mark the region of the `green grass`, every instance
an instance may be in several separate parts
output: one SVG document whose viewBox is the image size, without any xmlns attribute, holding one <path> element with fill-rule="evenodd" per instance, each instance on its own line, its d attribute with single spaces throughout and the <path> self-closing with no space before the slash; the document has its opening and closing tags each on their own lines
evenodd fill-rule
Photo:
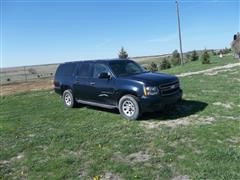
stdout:
<svg viewBox="0 0 240 180">
<path fill-rule="evenodd" d="M 221 66 L 226 65 L 230 63 L 236 63 L 240 61 L 235 59 L 234 59 L 232 55 L 228 54 L 230 55 L 226 55 L 222 58 L 217 57 L 219 56 L 211 56 L 210 59 L 210 64 L 203 64 L 202 65 L 201 60 L 199 60 L 192 62 L 188 62 L 186 63 L 182 66 L 173 66 L 172 68 L 165 70 L 161 70 L 161 72 L 173 74 L 178 74 L 187 72 L 191 72 L 198 71 L 211 68 L 218 66 Z M 148 61 L 141 62 L 141 64 L 144 64 L 154 62 L 158 64 L 160 63 L 162 59 L 155 59 L 151 61 L 150 60 Z"/>
<path fill-rule="evenodd" d="M 210 59 L 210 64 L 202 64 L 201 60 L 193 61 L 195 62 L 190 62 L 185 64 L 181 67 L 182 66 L 178 66 L 172 67 L 173 68 L 167 70 L 163 70 L 162 72 L 166 72 L 172 74 L 178 74 L 186 72 L 191 72 L 203 70 L 215 67 L 220 66 L 226 65 L 230 63 L 236 63 L 240 61 L 233 58 L 233 57 L 229 55 L 222 58 L 220 58 L 217 56 L 211 56 Z"/>
<path fill-rule="evenodd" d="M 67 109 L 63 107 L 61 100 L 53 91 L 39 91 L 2 97 L 0 104 L 0 141 L 1 145 L 0 162 L 0 179 L 20 178 L 35 179 L 91 179 L 95 176 L 100 177 L 109 172 L 124 179 L 169 179 L 181 175 L 185 175 L 192 179 L 240 179 L 240 128 L 239 109 L 240 103 L 239 96 L 240 82 L 239 84 L 240 68 L 234 68 L 227 72 L 222 72 L 215 76 L 199 75 L 180 78 L 184 94 L 184 101 L 180 103 L 173 109 L 169 109 L 161 112 L 145 114 L 141 120 L 130 122 L 122 119 L 116 111 L 110 111 L 102 109 L 83 106 L 75 109 Z M 142 152 L 149 158 L 142 162 L 130 154 Z M 184 66 L 181 72 L 186 72 Z M 147 125 L 152 125 L 151 130 Z"/>
</svg>

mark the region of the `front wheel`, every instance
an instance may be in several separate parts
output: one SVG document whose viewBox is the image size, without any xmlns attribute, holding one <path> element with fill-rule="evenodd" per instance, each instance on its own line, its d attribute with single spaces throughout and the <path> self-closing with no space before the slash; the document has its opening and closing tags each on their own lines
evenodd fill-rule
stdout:
<svg viewBox="0 0 240 180">
<path fill-rule="evenodd" d="M 126 95 L 122 97 L 119 102 L 119 110 L 122 116 L 125 118 L 129 120 L 135 120 L 139 118 L 141 114 L 140 108 L 137 99 L 136 101 L 136 97 L 131 95 Z"/>
<path fill-rule="evenodd" d="M 65 90 L 63 93 L 63 97 L 62 95 L 65 107 L 72 108 L 76 106 L 76 101 L 75 101 L 71 90 L 67 89 L 69 90 Z"/>
</svg>

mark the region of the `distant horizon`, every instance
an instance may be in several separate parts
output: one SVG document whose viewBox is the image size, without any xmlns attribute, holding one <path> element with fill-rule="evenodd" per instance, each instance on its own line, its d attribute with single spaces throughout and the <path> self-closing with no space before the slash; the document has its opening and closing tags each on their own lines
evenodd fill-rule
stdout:
<svg viewBox="0 0 240 180">
<path fill-rule="evenodd" d="M 61 63 L 66 61 L 87 59 L 91 60 L 98 59 L 108 59 L 117 57 L 118 52 L 123 45 L 130 57 L 143 56 L 150 56 L 157 54 L 169 54 L 175 49 L 179 50 L 179 45 L 176 10 L 176 5 L 174 0 L 168 1 L 163 1 L 159 0 L 153 1 L 138 0 L 124 1 L 105 0 L 93 1 L 76 0 L 67 2 L 59 0 L 45 1 L 27 0 L 29 1 L 1 0 L 1 19 L 1 67 L 15 67 Z M 196 49 L 218 49 L 229 47 L 235 33 L 239 31 L 240 27 L 239 19 L 240 15 L 239 10 L 240 2 L 236 0 L 227 1 L 223 0 L 192 1 L 182 0 L 179 5 L 182 33 L 183 52 L 190 51 Z"/>
<path fill-rule="evenodd" d="M 114 59 L 118 59 L 118 57 L 112 58 L 106 58 L 90 59 L 86 59 L 72 60 L 66 61 L 68 60 L 61 62 L 51 62 L 44 64 L 30 64 L 18 66 L 12 66 L 4 67 L 0 67 L 0 69 L 16 68 L 23 67 L 39 66 L 52 65 L 59 64 L 67 62 L 82 61 L 86 61 L 103 60 Z M 171 52 L 172 53 L 167 53 L 151 55 L 135 56 L 130 56 L 127 58 L 131 59 L 136 58 L 134 59 L 139 58 L 156 57 L 160 56 L 169 55 L 170 55 L 173 53 Z M 205 49 L 192 49 L 194 50 L 187 51 L 182 53 L 184 54 L 195 50 L 196 51 L 202 51 Z M 210 48 L 206 50 L 221 50 L 225 48 L 229 48 L 231 47 L 224 47 L 224 48 L 216 49 Z M 179 51 L 177 48 L 176 51 L 177 49 L 179 53 Z"/>
</svg>

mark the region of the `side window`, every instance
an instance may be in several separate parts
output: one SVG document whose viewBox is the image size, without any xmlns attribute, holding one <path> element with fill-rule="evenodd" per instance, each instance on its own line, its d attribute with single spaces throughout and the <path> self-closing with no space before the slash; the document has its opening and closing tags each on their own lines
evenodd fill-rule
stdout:
<svg viewBox="0 0 240 180">
<path fill-rule="evenodd" d="M 63 75 L 63 64 L 60 64 L 57 69 L 55 75 L 55 76 L 59 76 Z"/>
<path fill-rule="evenodd" d="M 94 78 L 98 78 L 99 74 L 103 72 L 104 72 L 108 73 L 109 71 L 107 67 L 108 66 L 106 66 L 103 64 L 96 63 L 94 66 L 93 77 Z"/>
<path fill-rule="evenodd" d="M 69 76 L 73 75 L 75 68 L 76 64 L 75 66 L 75 63 L 68 63 L 66 64 L 61 64 L 58 68 L 56 74 L 58 77 L 59 75 L 62 76 L 60 75 Z"/>
<path fill-rule="evenodd" d="M 64 71 L 64 75 L 71 76 L 69 75 L 73 75 L 75 68 L 75 64 L 73 63 L 68 63 L 70 64 L 66 64 Z"/>
<path fill-rule="evenodd" d="M 78 68 L 77 75 L 81 77 L 87 78 L 92 76 L 92 65 L 89 63 L 79 63 Z"/>
</svg>

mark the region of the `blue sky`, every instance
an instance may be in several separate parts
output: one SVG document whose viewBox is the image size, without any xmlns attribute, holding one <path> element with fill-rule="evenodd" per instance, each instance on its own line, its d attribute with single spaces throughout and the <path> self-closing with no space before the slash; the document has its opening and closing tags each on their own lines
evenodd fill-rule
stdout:
<svg viewBox="0 0 240 180">
<path fill-rule="evenodd" d="M 2 67 L 6 67 L 39 64 L 53 63 L 77 60 L 90 59 L 116 58 L 119 50 L 123 45 L 130 56 L 154 55 L 172 52 L 175 49 L 179 49 L 175 0 L 136 1 L 132 0 L 126 1 L 103 0 L 95 1 L 68 0 L 63 1 L 45 0 L 1 0 L 1 31 L 2 35 L 1 40 L 2 47 L 1 61 Z M 239 0 L 232 1 L 230 0 L 196 0 L 194 1 L 180 0 L 180 12 L 182 27 L 183 51 L 208 48 L 220 48 L 229 47 L 234 33 L 240 30 L 240 25 L 239 21 L 240 13 L 240 4 Z"/>
</svg>

